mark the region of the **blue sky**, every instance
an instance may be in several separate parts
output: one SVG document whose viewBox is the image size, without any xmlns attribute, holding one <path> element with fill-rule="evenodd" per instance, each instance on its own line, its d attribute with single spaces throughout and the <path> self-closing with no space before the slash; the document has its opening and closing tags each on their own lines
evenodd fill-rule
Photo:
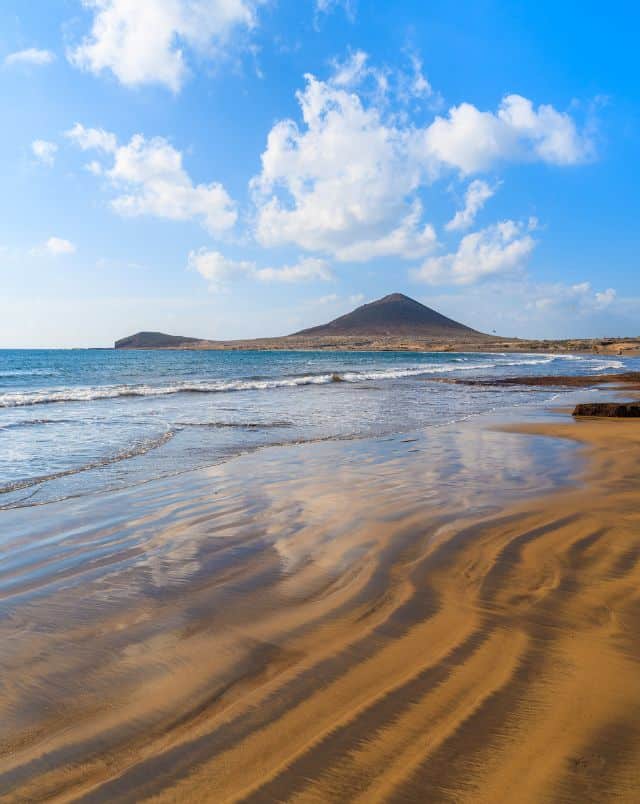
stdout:
<svg viewBox="0 0 640 804">
<path fill-rule="evenodd" d="M 617 4 L 615 14 L 592 2 L 377 2 L 366 0 L 51 0 L 43 4 L 5 0 L 0 9 L 0 76 L 5 112 L 0 141 L 3 183 L 0 198 L 0 347 L 109 345 L 114 339 L 144 328 L 212 338 L 279 335 L 331 319 L 365 301 L 399 290 L 477 328 L 509 335 L 556 337 L 640 334 L 639 240 L 640 86 L 635 37 L 640 15 L 633 3 Z"/>
</svg>

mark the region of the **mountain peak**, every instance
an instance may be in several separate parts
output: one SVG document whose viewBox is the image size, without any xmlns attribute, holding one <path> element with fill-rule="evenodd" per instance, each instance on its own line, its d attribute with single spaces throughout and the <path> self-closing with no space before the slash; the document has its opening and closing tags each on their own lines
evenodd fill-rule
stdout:
<svg viewBox="0 0 640 804">
<path fill-rule="evenodd" d="M 401 293 L 396 292 L 360 306 L 355 310 L 328 323 L 295 333 L 295 335 L 319 335 L 323 336 L 338 335 L 366 335 L 389 336 L 397 335 L 431 337 L 449 337 L 455 335 L 476 336 L 480 333 L 443 315 L 421 303 Z"/>
<path fill-rule="evenodd" d="M 398 292 L 394 292 L 383 297 L 371 303 L 374 304 L 378 304 L 390 302 L 401 301 L 407 301 L 415 303 L 419 303 L 404 294 Z"/>
</svg>

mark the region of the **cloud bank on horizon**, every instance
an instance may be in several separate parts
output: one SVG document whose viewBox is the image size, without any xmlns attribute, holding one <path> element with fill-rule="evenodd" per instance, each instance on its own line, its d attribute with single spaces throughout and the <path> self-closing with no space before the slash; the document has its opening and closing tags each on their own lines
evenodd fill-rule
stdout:
<svg viewBox="0 0 640 804">
<path fill-rule="evenodd" d="M 396 59 L 375 57 L 375 39 L 354 2 L 319 0 L 298 12 L 303 22 L 303 38 L 316 47 L 326 25 L 338 25 L 349 39 L 370 39 L 370 48 L 345 46 L 336 52 L 330 40 L 310 67 L 284 81 L 261 65 L 294 52 L 296 63 L 304 61 L 298 30 L 288 18 L 267 60 L 262 25 L 278 28 L 273 4 L 260 0 L 80 0 L 73 34 L 60 35 L 58 45 L 19 47 L 4 56 L 5 75 L 22 66 L 62 72 L 61 85 L 91 84 L 110 101 L 102 105 L 81 98 L 69 106 L 60 98 L 57 118 L 69 117 L 59 130 L 33 131 L 25 144 L 31 153 L 33 170 L 48 170 L 49 180 L 82 182 L 106 228 L 138 220 L 140 237 L 181 224 L 184 250 L 173 262 L 176 278 L 201 277 L 213 297 L 233 298 L 235 289 L 301 287 L 344 283 L 345 291 L 334 295 L 337 309 L 356 296 L 371 297 L 366 276 L 375 276 L 378 287 L 445 288 L 444 304 L 476 287 L 499 308 L 507 292 L 516 300 L 525 292 L 528 303 L 519 306 L 522 318 L 534 323 L 563 310 L 582 317 L 614 310 L 627 316 L 630 300 L 612 287 L 609 271 L 565 279 L 557 265 L 537 277 L 534 257 L 539 249 L 549 255 L 548 239 L 562 237 L 560 227 L 550 231 L 543 194 L 535 191 L 547 175 L 560 187 L 564 174 L 567 185 L 602 162 L 594 99 L 550 98 L 543 92 L 517 91 L 510 80 L 490 103 L 463 97 L 448 103 L 446 89 L 435 85 L 416 42 L 408 42 Z M 222 146 L 208 140 L 203 110 L 212 86 L 231 82 L 273 100 L 261 117 L 262 131 L 246 116 L 234 119 L 234 103 L 227 100 L 224 111 L 230 131 L 215 127 Z M 28 249 L 31 256 L 81 259 L 74 240 L 50 235 Z M 234 138 L 252 143 L 234 155 Z M 537 169 L 535 186 L 527 193 L 527 182 Z M 428 13 L 409 3 L 428 25 Z M 489 93 L 474 85 L 473 94 L 485 98 Z M 129 224 L 126 237 L 135 242 L 135 231 Z"/>
</svg>

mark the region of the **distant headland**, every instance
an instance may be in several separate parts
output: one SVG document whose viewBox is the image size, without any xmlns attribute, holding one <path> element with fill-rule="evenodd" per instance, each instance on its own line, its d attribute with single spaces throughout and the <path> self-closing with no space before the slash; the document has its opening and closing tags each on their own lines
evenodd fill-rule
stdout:
<svg viewBox="0 0 640 804">
<path fill-rule="evenodd" d="M 142 331 L 118 340 L 114 343 L 115 349 L 244 350 L 281 350 L 428 351 L 553 351 L 562 352 L 585 351 L 612 354 L 640 354 L 640 338 L 571 339 L 567 340 L 526 340 L 483 333 L 447 317 L 427 306 L 401 293 L 394 293 L 362 306 L 323 325 L 308 328 L 286 336 L 240 340 L 209 340 L 149 331 Z"/>
</svg>

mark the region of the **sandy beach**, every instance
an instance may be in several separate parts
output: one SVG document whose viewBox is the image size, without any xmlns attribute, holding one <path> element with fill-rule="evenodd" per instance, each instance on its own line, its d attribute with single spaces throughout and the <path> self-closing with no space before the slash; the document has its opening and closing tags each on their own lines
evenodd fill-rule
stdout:
<svg viewBox="0 0 640 804">
<path fill-rule="evenodd" d="M 0 601 L 0 804 L 640 804 L 640 192 L 640 74 L 637 53 L 640 3 L 602 4 L 332 0 L 1 0 L 0 76 L 8 122 L 0 128 Z"/>
<path fill-rule="evenodd" d="M 640 423 L 615 420 L 574 420 L 561 412 L 525 424 L 482 422 L 409 437 L 272 448 L 202 471 L 133 489 L 1 513 L 5 555 L 0 571 L 0 800 L 5 801 L 224 801 L 635 802 L 640 788 L 640 513 L 637 482 Z"/>
<path fill-rule="evenodd" d="M 0 128 L 0 567 L 0 804 L 640 804 L 640 192 L 639 4 L 599 4 L 339 0 L 1 0 L 0 80 L 9 122 Z"/>
</svg>

